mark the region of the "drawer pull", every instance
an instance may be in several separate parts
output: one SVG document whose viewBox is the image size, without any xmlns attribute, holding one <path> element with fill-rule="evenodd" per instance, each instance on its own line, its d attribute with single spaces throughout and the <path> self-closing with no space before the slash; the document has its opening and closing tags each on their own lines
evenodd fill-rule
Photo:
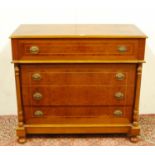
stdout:
<svg viewBox="0 0 155 155">
<path fill-rule="evenodd" d="M 121 117 L 123 114 L 124 113 L 120 110 L 116 110 L 113 112 L 114 116 L 119 117 Z"/>
<path fill-rule="evenodd" d="M 35 73 L 32 75 L 32 79 L 35 80 L 40 80 L 41 79 L 41 75 L 39 73 Z"/>
<path fill-rule="evenodd" d="M 44 113 L 40 110 L 38 110 L 34 112 L 34 116 L 40 117 L 44 115 Z"/>
<path fill-rule="evenodd" d="M 31 46 L 30 49 L 30 53 L 33 54 L 38 54 L 39 52 L 39 47 L 37 46 Z"/>
<path fill-rule="evenodd" d="M 119 80 L 124 80 L 125 76 L 123 73 L 119 72 L 117 73 L 116 74 L 116 79 Z"/>
<path fill-rule="evenodd" d="M 122 92 L 116 92 L 115 95 L 116 99 L 120 100 L 123 99 L 124 95 Z"/>
<path fill-rule="evenodd" d="M 36 100 L 41 100 L 43 96 L 42 95 L 41 93 L 37 92 L 33 94 L 33 98 Z"/>
<path fill-rule="evenodd" d="M 118 49 L 119 52 L 126 52 L 127 51 L 127 47 L 122 45 L 123 46 L 119 46 Z"/>
</svg>

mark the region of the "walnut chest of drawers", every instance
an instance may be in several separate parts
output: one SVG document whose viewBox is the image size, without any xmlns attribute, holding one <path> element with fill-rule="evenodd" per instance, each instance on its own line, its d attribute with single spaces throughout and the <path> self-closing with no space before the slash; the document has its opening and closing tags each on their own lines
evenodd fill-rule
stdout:
<svg viewBox="0 0 155 155">
<path fill-rule="evenodd" d="M 67 25 L 20 25 L 15 32 L 11 35 L 13 63 L 14 63 L 18 106 L 18 120 L 17 135 L 19 138 L 19 142 L 25 142 L 27 134 L 86 134 L 109 133 L 125 133 L 130 136 L 132 141 L 136 141 L 140 131 L 138 120 L 139 110 L 139 102 L 142 64 L 144 61 L 144 53 L 146 36 L 134 25 Z"/>
</svg>

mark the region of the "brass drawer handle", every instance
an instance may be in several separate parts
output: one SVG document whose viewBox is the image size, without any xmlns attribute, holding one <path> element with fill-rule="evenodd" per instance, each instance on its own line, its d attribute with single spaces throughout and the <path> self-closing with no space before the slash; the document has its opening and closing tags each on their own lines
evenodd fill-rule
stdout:
<svg viewBox="0 0 155 155">
<path fill-rule="evenodd" d="M 33 94 L 33 99 L 37 100 L 41 100 L 43 96 L 42 95 L 41 93 L 37 92 Z"/>
<path fill-rule="evenodd" d="M 127 51 L 127 47 L 123 45 L 118 47 L 118 51 L 122 53 Z"/>
<path fill-rule="evenodd" d="M 122 92 L 116 92 L 115 94 L 115 98 L 119 100 L 123 99 L 124 95 Z"/>
<path fill-rule="evenodd" d="M 119 72 L 117 73 L 116 74 L 116 79 L 119 80 L 124 80 L 125 76 L 126 75 L 120 72 Z"/>
<path fill-rule="evenodd" d="M 40 80 L 41 78 L 41 77 L 40 73 L 35 73 L 32 75 L 32 79 L 35 80 Z"/>
<path fill-rule="evenodd" d="M 44 115 L 44 113 L 40 110 L 38 110 L 34 112 L 34 116 L 40 117 Z"/>
<path fill-rule="evenodd" d="M 123 114 L 124 113 L 120 110 L 116 110 L 113 112 L 114 116 L 119 117 L 121 117 Z"/>
<path fill-rule="evenodd" d="M 30 49 L 30 53 L 33 54 L 38 54 L 39 52 L 39 47 L 37 46 L 31 46 Z"/>
</svg>

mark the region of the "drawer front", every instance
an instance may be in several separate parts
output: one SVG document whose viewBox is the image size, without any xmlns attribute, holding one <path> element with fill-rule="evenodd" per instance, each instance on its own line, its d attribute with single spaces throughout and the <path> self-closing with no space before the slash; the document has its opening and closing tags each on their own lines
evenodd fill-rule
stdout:
<svg viewBox="0 0 155 155">
<path fill-rule="evenodd" d="M 65 106 L 59 107 L 61 106 L 40 107 L 33 107 L 25 106 L 24 108 L 25 122 L 28 124 L 47 124 L 51 123 L 56 124 L 62 123 L 60 124 L 74 124 L 78 123 L 83 124 L 81 123 L 87 124 L 92 123 L 96 124 L 101 123 L 108 124 L 113 123 L 121 123 L 119 124 L 126 123 L 130 123 L 132 119 L 132 108 L 131 106 L 125 107 L 107 107 L 101 106 L 97 107 L 87 106 L 88 107 L 82 106 L 75 107 L 73 106 Z"/>
<path fill-rule="evenodd" d="M 139 47 L 140 42 L 139 39 L 20 39 L 18 40 L 14 40 L 13 45 L 17 47 L 14 51 L 14 59 L 17 60 L 108 60 L 117 60 L 115 59 L 122 60 L 126 60 L 143 59 L 143 53 L 142 47 L 140 50 Z M 138 55 L 138 52 L 140 52 L 140 55 Z"/>
<path fill-rule="evenodd" d="M 24 95 L 23 103 L 24 105 L 47 106 L 49 105 L 54 106 L 59 106 L 68 105 L 66 106 L 75 105 L 73 106 L 86 105 L 96 106 L 103 105 L 107 106 L 114 105 L 133 105 L 134 95 L 134 87 L 132 86 L 127 87 L 119 86 L 115 87 L 111 86 L 90 86 L 92 85 L 86 86 L 81 86 L 83 85 L 79 86 L 60 86 L 30 87 L 23 87 L 23 97 Z"/>
<path fill-rule="evenodd" d="M 50 85 L 60 86 L 65 85 L 92 85 L 96 86 L 107 85 L 122 85 L 124 86 L 129 85 L 133 86 L 135 84 L 135 80 L 136 66 L 135 64 L 51 64 L 49 65 L 21 65 L 21 72 L 22 86 L 34 86 L 45 85 L 43 86 Z"/>
<path fill-rule="evenodd" d="M 136 65 L 132 64 L 72 64 L 55 64 L 51 65 L 22 65 L 21 70 L 22 94 L 24 96 L 23 101 L 24 105 L 39 106 L 44 105 L 42 106 L 46 106 L 53 105 L 51 106 L 66 105 L 72 105 L 76 106 L 83 105 L 93 105 L 91 106 L 100 105 L 133 105 L 134 96 L 135 74 Z"/>
</svg>

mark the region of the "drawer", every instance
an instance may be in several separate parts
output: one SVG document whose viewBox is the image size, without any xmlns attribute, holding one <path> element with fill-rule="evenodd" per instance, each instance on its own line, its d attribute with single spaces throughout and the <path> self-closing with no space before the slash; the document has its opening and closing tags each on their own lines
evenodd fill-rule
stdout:
<svg viewBox="0 0 155 155">
<path fill-rule="evenodd" d="M 38 85 L 36 86 L 43 85 L 45 86 L 48 85 L 60 86 L 65 85 L 92 85 L 96 86 L 105 85 L 121 85 L 125 86 L 128 85 L 133 86 L 135 83 L 136 64 L 53 64 L 49 65 L 22 65 L 21 68 L 21 79 L 22 86 L 27 86 Z"/>
<path fill-rule="evenodd" d="M 133 105 L 134 97 L 134 86 L 123 87 L 119 86 L 115 87 L 111 86 L 94 86 L 90 85 L 86 86 L 80 85 L 78 86 L 53 86 L 27 87 L 23 87 L 23 89 L 22 93 L 24 97 L 23 102 L 24 105 L 32 105 L 39 106 L 41 105 L 46 106 L 50 105 L 54 106 L 69 105 L 79 106 L 80 105 L 90 105 L 94 106 L 105 105 Z"/>
<path fill-rule="evenodd" d="M 80 106 L 76 107 L 72 106 L 61 106 L 39 107 L 32 107 L 24 106 L 25 123 L 26 122 L 28 124 L 34 123 L 35 124 L 50 124 L 48 123 L 56 124 L 60 124 L 58 123 L 65 124 L 74 124 L 78 123 L 83 124 L 81 123 L 87 124 L 92 123 L 90 124 L 96 123 L 94 124 L 103 123 L 108 123 L 106 124 L 115 123 L 127 123 L 131 122 L 132 118 L 132 107 L 130 106 L 124 107 L 126 106 L 120 107 L 114 107 L 106 106 L 108 107 L 102 106 L 93 107 L 91 106 Z"/>
<path fill-rule="evenodd" d="M 21 65 L 21 81 L 22 85 L 23 105 L 30 105 L 38 106 L 42 105 L 44 106 L 53 105 L 51 106 L 60 105 L 76 105 L 74 106 L 83 105 L 133 105 L 135 86 L 134 87 L 135 81 L 135 75 L 136 65 L 132 64 L 123 64 L 125 65 L 119 64 L 55 64 L 51 65 Z M 37 75 L 34 80 L 33 74 L 39 74 L 39 79 Z"/>
<path fill-rule="evenodd" d="M 139 51 L 143 52 L 142 48 L 140 49 L 139 50 L 140 39 L 106 39 L 100 38 L 96 39 L 90 38 L 81 39 L 83 38 L 63 39 L 58 38 L 56 39 L 22 39 L 18 40 L 18 39 L 14 40 L 14 44 L 17 48 L 14 52 L 14 59 L 17 60 L 117 60 L 115 59 L 122 60 L 126 60 L 143 59 L 143 53 L 140 54 L 142 55 L 138 55 L 138 51 Z"/>
</svg>

